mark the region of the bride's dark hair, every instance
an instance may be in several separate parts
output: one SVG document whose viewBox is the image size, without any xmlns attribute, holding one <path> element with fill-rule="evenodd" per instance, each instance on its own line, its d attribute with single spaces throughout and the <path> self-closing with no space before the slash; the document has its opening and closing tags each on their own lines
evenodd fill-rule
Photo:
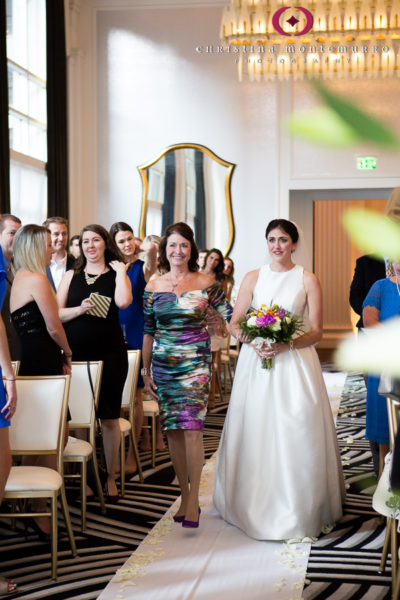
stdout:
<svg viewBox="0 0 400 600">
<path fill-rule="evenodd" d="M 296 226 L 292 222 L 285 219 L 274 219 L 268 224 L 265 235 L 267 240 L 269 234 L 273 229 L 278 228 L 285 232 L 288 236 L 289 235 L 293 243 L 297 243 L 299 238 L 299 234 Z"/>
</svg>

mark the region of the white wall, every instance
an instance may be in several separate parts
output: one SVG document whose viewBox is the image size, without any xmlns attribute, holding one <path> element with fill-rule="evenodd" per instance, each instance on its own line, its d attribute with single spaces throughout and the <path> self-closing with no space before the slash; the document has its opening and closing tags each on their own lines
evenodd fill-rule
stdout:
<svg viewBox="0 0 400 600">
<path fill-rule="evenodd" d="M 339 152 L 318 148 L 289 137 L 281 126 L 281 119 L 292 112 L 316 104 L 307 83 L 239 83 L 232 56 L 196 53 L 195 46 L 217 45 L 223 1 L 209 3 L 176 0 L 172 8 L 166 0 L 155 0 L 140 6 L 136 0 L 125 0 L 118 5 L 110 0 L 72 0 L 75 18 L 72 22 L 70 71 L 71 97 L 71 219 L 74 230 L 89 221 L 97 220 L 108 227 L 116 220 L 127 220 L 137 230 L 140 216 L 141 186 L 137 166 L 151 160 L 169 144 L 193 141 L 206 145 L 223 158 L 237 164 L 232 183 L 233 210 L 236 232 L 232 254 L 239 280 L 247 270 L 259 265 L 265 258 L 264 230 L 268 221 L 277 216 L 289 217 L 290 190 L 358 188 L 390 188 L 400 184 L 398 164 L 400 157 L 372 151 L 378 158 L 378 171 L 371 173 L 356 172 L 355 154 L 367 155 L 373 150 L 366 146 Z M 398 128 L 398 79 L 391 81 L 343 81 L 334 85 Z"/>
</svg>

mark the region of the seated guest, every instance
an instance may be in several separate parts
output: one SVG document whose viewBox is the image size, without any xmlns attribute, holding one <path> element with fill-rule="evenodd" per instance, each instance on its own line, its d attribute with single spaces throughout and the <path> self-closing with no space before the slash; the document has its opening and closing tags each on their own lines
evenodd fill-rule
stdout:
<svg viewBox="0 0 400 600">
<path fill-rule="evenodd" d="M 71 352 L 64 329 L 59 318 L 56 298 L 46 275 L 46 266 L 49 265 L 53 250 L 50 234 L 46 228 L 32 224 L 20 228 L 15 235 L 13 246 L 14 254 L 15 278 L 11 289 L 10 302 L 11 316 L 21 343 L 21 362 L 19 375 L 58 375 L 71 373 Z M 40 536 L 45 538 L 50 532 L 50 520 L 46 517 L 39 517 L 31 520 L 31 525 Z M 55 457 L 34 457 L 34 464 L 55 468 Z M 37 512 L 44 512 L 47 500 L 37 499 L 32 502 L 32 511 Z"/>
<path fill-rule="evenodd" d="M 69 249 L 69 251 L 70 255 L 74 257 L 75 259 L 79 257 L 80 256 L 79 241 L 79 235 L 75 235 L 70 238 Z"/>
<path fill-rule="evenodd" d="M 46 269 L 47 276 L 54 290 L 57 290 L 63 276 L 67 270 L 73 268 L 75 260 L 74 256 L 67 253 L 68 235 L 68 221 L 62 217 L 55 216 L 47 219 L 43 224 L 44 227 L 50 231 L 53 251 L 50 264 Z"/>
<path fill-rule="evenodd" d="M 14 278 L 13 255 L 13 249 L 12 247 L 15 234 L 22 224 L 19 218 L 10 214 L 3 214 L 0 223 L 0 244 L 4 259 L 4 263 L 6 274 L 6 283 L 5 294 L 1 312 L 6 331 L 11 360 L 20 360 L 21 356 L 21 351 L 19 338 L 15 330 L 10 314 L 10 298 L 11 286 Z"/>
</svg>

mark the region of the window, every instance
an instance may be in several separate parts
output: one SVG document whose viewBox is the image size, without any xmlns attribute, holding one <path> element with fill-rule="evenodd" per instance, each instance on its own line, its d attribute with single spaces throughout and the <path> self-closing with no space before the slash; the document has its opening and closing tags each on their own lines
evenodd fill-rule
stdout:
<svg viewBox="0 0 400 600">
<path fill-rule="evenodd" d="M 47 177 L 46 172 L 47 150 L 46 68 L 46 13 L 45 0 L 7 0 L 7 48 L 8 70 L 10 151 L 10 176 L 11 212 L 17 215 L 24 222 L 43 222 L 47 211 Z"/>
</svg>

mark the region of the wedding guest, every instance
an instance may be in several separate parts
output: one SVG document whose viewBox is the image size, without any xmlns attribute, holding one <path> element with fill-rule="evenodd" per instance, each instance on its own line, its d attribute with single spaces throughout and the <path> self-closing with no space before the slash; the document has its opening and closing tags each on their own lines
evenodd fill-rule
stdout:
<svg viewBox="0 0 400 600">
<path fill-rule="evenodd" d="M 13 249 L 12 247 L 15 234 L 22 225 L 19 218 L 10 214 L 2 214 L 0 222 L 0 244 L 4 259 L 4 263 L 6 275 L 6 288 L 1 313 L 5 325 L 8 343 L 11 359 L 15 361 L 21 359 L 21 350 L 19 338 L 15 330 L 10 313 L 10 296 L 12 283 L 14 278 L 13 255 Z"/>
<path fill-rule="evenodd" d="M 212 373 L 209 396 L 209 408 L 215 408 L 215 391 L 217 376 L 217 371 L 220 372 L 221 368 L 220 362 L 221 346 L 221 341 L 229 335 L 225 325 L 224 321 L 214 308 L 210 307 L 207 314 L 207 325 L 211 341 L 212 361 Z M 224 257 L 219 249 L 213 248 L 207 252 L 203 273 L 208 275 L 224 290 L 223 285 L 225 277 L 223 273 L 224 267 Z"/>
<path fill-rule="evenodd" d="M 399 286 L 400 278 L 400 264 L 393 264 L 394 275 L 389 278 L 384 278 L 377 281 L 373 284 L 366 297 L 363 303 L 363 322 L 365 328 L 376 326 L 381 322 L 400 314 L 400 290 Z M 366 439 L 379 444 L 379 475 L 382 471 L 384 458 L 389 449 L 389 430 L 386 400 L 384 397 L 378 394 L 379 376 L 369 375 L 367 385 L 366 437 Z"/>
<path fill-rule="evenodd" d="M 70 238 L 69 247 L 69 251 L 70 255 L 74 257 L 76 259 L 78 258 L 80 254 L 79 241 L 79 235 L 75 235 Z"/>
<path fill-rule="evenodd" d="M 138 248 L 132 227 L 124 222 L 115 222 L 110 229 L 110 235 L 118 248 L 128 269 L 127 274 L 131 284 L 133 300 L 127 308 L 119 310 L 119 318 L 124 334 L 128 349 L 142 349 L 144 320 L 143 309 L 143 294 L 146 284 L 157 269 L 157 245 L 152 242 L 142 242 Z M 143 400 L 142 393 L 144 385 L 141 375 L 139 375 L 137 386 L 137 392 L 135 400 L 135 430 L 136 440 L 140 439 L 143 423 Z M 137 467 L 132 448 L 130 443 L 125 465 L 127 475 L 135 473 Z M 140 260 L 138 250 L 144 254 L 144 260 Z"/>
<path fill-rule="evenodd" d="M 224 297 L 222 290 L 209 276 L 197 272 L 198 252 L 191 227 L 184 223 L 176 223 L 167 227 L 160 248 L 160 265 L 166 270 L 165 274 L 149 282 L 144 293 L 145 307 L 145 322 L 143 348 L 143 377 L 147 392 L 159 402 L 162 427 L 166 433 L 172 461 L 182 494 L 180 507 L 174 517 L 175 522 L 180 522 L 185 527 L 198 527 L 200 514 L 199 503 L 199 487 L 204 458 L 202 432 L 206 413 L 211 364 L 211 357 L 206 322 L 207 309 L 211 305 L 226 318 L 230 318 L 231 308 Z"/>
<path fill-rule="evenodd" d="M 21 362 L 18 375 L 58 375 L 71 373 L 71 350 L 58 314 L 58 308 L 55 295 L 46 276 L 46 266 L 50 264 L 53 249 L 50 234 L 46 228 L 33 224 L 22 226 L 16 233 L 13 244 L 15 275 L 10 294 L 10 309 L 13 322 L 21 344 Z M 49 517 L 38 517 L 30 521 L 30 525 L 43 540 L 48 540 L 51 528 Z M 52 456 L 39 456 L 32 459 L 35 465 L 56 468 L 56 459 Z M 31 501 L 33 512 L 44 512 L 47 501 L 39 498 Z M 26 463 L 33 464 L 27 458 Z"/>
<path fill-rule="evenodd" d="M 14 414 L 16 409 L 17 399 L 15 379 L 11 363 L 7 342 L 6 331 L 2 320 L 0 316 L 0 380 L 2 383 L 0 386 L 0 505 L 1 505 L 7 480 L 9 475 L 12 463 L 9 439 L 9 429 L 10 421 Z M 0 576 L 0 595 L 10 594 L 17 591 L 17 585 L 14 581 L 3 576 Z"/>
<path fill-rule="evenodd" d="M 227 415 L 217 455 L 215 474 L 214 503 L 221 516 L 228 522 L 243 530 L 248 536 L 261 540 L 279 540 L 319 536 L 325 525 L 332 524 L 342 516 L 342 501 L 344 497 L 344 484 L 340 457 L 332 413 L 318 357 L 314 345 L 322 338 L 322 294 L 319 282 L 315 275 L 293 262 L 292 257 L 300 241 L 299 231 L 293 223 L 284 219 L 275 219 L 268 224 L 266 231 L 267 247 L 273 261 L 246 275 L 240 288 L 230 327 L 232 334 L 243 343 L 240 353 Z M 251 343 L 248 335 L 243 332 L 240 325 L 250 307 L 259 308 L 270 301 L 302 318 L 309 316 L 303 332 L 287 343 L 263 343 L 260 348 Z M 262 358 L 274 360 L 269 371 L 262 367 Z"/>
<path fill-rule="evenodd" d="M 231 302 L 232 293 L 234 286 L 234 263 L 232 259 L 227 256 L 224 260 L 224 267 L 223 271 L 224 279 L 222 285 L 224 293 L 229 302 Z"/>
<path fill-rule="evenodd" d="M 198 265 L 200 271 L 204 270 L 206 258 L 209 251 L 206 249 L 201 249 L 203 250 L 199 250 Z"/>
<path fill-rule="evenodd" d="M 128 265 L 123 262 L 117 248 L 106 230 L 101 225 L 94 224 L 83 227 L 79 242 L 81 254 L 75 263 L 74 270 L 67 271 L 62 280 L 57 293 L 60 317 L 64 325 L 75 360 L 79 361 L 96 360 L 103 360 L 103 369 L 98 410 L 102 425 L 107 472 L 107 501 L 114 503 L 120 499 L 115 479 L 119 464 L 120 427 L 119 422 L 122 394 L 128 368 L 127 352 L 118 317 L 118 309 L 127 307 L 132 301 L 131 285 L 126 273 Z M 93 311 L 96 307 L 96 294 L 102 296 L 103 311 Z"/>
<path fill-rule="evenodd" d="M 50 264 L 46 269 L 47 276 L 54 290 L 56 291 L 66 271 L 73 268 L 75 260 L 73 256 L 67 253 L 68 237 L 68 221 L 62 217 L 57 216 L 48 218 L 44 221 L 43 226 L 50 231 L 53 251 Z"/>
</svg>

